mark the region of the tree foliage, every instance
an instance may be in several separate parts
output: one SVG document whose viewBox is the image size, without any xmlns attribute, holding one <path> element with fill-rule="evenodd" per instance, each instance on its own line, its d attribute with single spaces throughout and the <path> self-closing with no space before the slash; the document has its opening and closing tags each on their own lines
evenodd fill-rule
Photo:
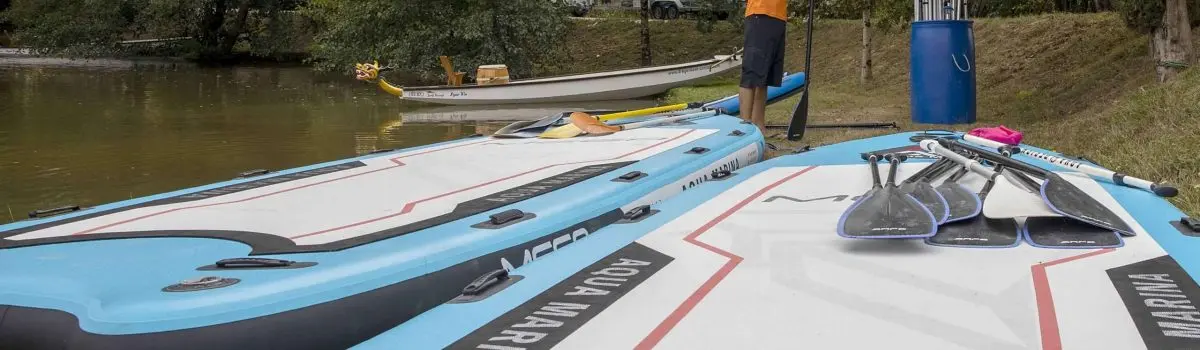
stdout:
<svg viewBox="0 0 1200 350">
<path fill-rule="evenodd" d="M 506 64 L 513 76 L 528 76 L 533 70 L 535 62 L 548 57 L 564 46 L 571 50 L 589 50 L 562 44 L 566 30 L 566 9 L 562 3 L 545 0 L 450 0 L 428 1 L 398 0 L 361 0 L 357 1 L 313 0 L 302 11 L 317 22 L 322 31 L 315 37 L 311 51 L 313 63 L 322 70 L 347 70 L 356 62 L 377 61 L 403 71 L 428 77 L 439 71 L 436 57 L 443 55 L 451 57 L 457 67 L 473 67 L 483 64 Z"/>
<path fill-rule="evenodd" d="M 229 57 L 238 45 L 255 46 L 252 40 L 257 39 L 269 48 L 256 53 L 268 55 L 290 41 L 279 37 L 285 30 L 278 24 L 286 10 L 294 8 L 300 0 L 12 0 L 11 8 L 3 13 L 3 17 L 17 27 L 13 38 L 43 54 L 71 56 L 104 56 L 131 53 L 140 48 L 119 44 L 126 39 L 191 37 L 193 41 L 180 54 L 206 60 L 217 60 Z"/>
<path fill-rule="evenodd" d="M 1114 6 L 1117 11 L 1121 13 L 1126 23 L 1131 28 L 1146 33 L 1150 33 L 1153 29 L 1161 26 L 1166 8 L 1164 0 L 1113 0 Z M 1189 1 L 1189 6 L 1188 10 L 1192 23 L 1192 27 L 1200 26 L 1200 1 Z"/>
</svg>

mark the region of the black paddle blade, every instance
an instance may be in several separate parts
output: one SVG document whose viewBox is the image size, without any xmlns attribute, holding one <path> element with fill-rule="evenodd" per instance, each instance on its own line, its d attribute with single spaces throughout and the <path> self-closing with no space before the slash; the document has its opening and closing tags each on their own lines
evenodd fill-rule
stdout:
<svg viewBox="0 0 1200 350">
<path fill-rule="evenodd" d="M 1125 221 L 1084 191 L 1060 176 L 1048 171 L 1045 182 L 1041 186 L 1042 196 L 1051 209 L 1063 215 L 1103 228 L 1117 232 L 1124 236 L 1132 236 L 1137 235 Z"/>
<path fill-rule="evenodd" d="M 927 244 L 938 246 L 977 248 L 1006 248 L 1019 246 L 1021 239 L 1020 231 L 1016 221 L 1012 219 L 989 219 L 978 215 L 970 219 L 946 224 L 939 227 L 938 232 L 932 237 L 926 239 Z"/>
<path fill-rule="evenodd" d="M 1025 240 L 1035 247 L 1061 249 L 1085 249 L 1114 248 L 1124 246 L 1123 240 L 1117 233 L 1110 230 L 1082 223 L 1074 219 L 1063 217 L 1032 217 L 1026 219 L 1022 232 Z"/>
<path fill-rule="evenodd" d="M 920 181 L 913 183 L 906 183 L 900 187 L 902 192 L 910 195 L 928 209 L 934 217 L 936 222 L 940 224 L 946 222 L 950 216 L 951 210 L 947 200 L 928 182 Z"/>
<path fill-rule="evenodd" d="M 932 214 L 912 196 L 902 193 L 898 188 L 890 187 L 885 187 L 881 189 L 871 191 L 848 209 L 839 220 L 838 235 L 849 238 L 924 238 L 933 236 L 937 230 L 937 224 Z"/>
<path fill-rule="evenodd" d="M 975 217 L 980 214 L 982 207 L 982 201 L 976 193 L 970 191 L 958 183 L 951 181 L 946 181 L 934 189 L 947 202 L 947 218 L 943 223 L 955 222 Z"/>
<path fill-rule="evenodd" d="M 806 85 L 800 99 L 799 103 L 795 106 L 788 126 L 786 139 L 790 141 L 797 141 L 803 139 L 806 128 L 808 117 L 808 107 L 809 103 L 808 98 L 808 84 L 807 80 L 809 77 L 805 75 Z"/>
</svg>

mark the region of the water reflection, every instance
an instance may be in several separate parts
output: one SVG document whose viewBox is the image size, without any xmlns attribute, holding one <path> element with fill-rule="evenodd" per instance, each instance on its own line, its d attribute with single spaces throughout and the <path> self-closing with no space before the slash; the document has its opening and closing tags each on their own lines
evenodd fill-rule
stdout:
<svg viewBox="0 0 1200 350">
<path fill-rule="evenodd" d="M 151 66 L 90 68 L 68 67 L 0 66 L 0 207 L 0 222 L 23 218 L 28 211 L 71 204 L 94 205 L 225 180 L 249 169 L 283 169 L 353 156 L 376 149 L 410 147 L 475 134 L 474 125 L 404 124 L 399 113 L 414 108 L 344 75 L 316 75 L 306 68 L 252 67 L 209 69 L 189 68 L 176 65 Z"/>
</svg>

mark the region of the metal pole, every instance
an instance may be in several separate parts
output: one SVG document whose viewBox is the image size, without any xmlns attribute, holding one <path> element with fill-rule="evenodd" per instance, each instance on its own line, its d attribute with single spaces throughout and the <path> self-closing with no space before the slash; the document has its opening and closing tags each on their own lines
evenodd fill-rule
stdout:
<svg viewBox="0 0 1200 350">
<path fill-rule="evenodd" d="M 913 0 L 914 8 L 913 20 L 914 22 L 919 21 L 921 20 L 920 15 L 920 1 L 922 0 Z"/>
</svg>

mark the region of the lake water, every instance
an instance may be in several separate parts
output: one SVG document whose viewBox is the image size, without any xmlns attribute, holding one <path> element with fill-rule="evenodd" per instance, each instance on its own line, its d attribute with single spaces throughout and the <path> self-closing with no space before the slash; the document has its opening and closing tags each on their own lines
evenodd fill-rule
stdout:
<svg viewBox="0 0 1200 350">
<path fill-rule="evenodd" d="M 91 206 L 231 179 L 242 172 L 255 169 L 278 170 L 350 157 L 377 149 L 410 147 L 494 131 L 496 126 L 463 119 L 460 123 L 404 123 L 402 114 L 413 113 L 414 117 L 447 112 L 447 108 L 405 103 L 345 74 L 317 75 L 305 67 L 262 67 L 206 68 L 160 64 L 135 67 L 119 62 L 88 67 L 0 65 L 0 223 L 25 218 L 29 211 L 69 205 Z M 539 113 L 547 109 L 540 107 L 514 113 Z M 645 106 L 653 102 L 639 101 L 621 106 Z"/>
</svg>

